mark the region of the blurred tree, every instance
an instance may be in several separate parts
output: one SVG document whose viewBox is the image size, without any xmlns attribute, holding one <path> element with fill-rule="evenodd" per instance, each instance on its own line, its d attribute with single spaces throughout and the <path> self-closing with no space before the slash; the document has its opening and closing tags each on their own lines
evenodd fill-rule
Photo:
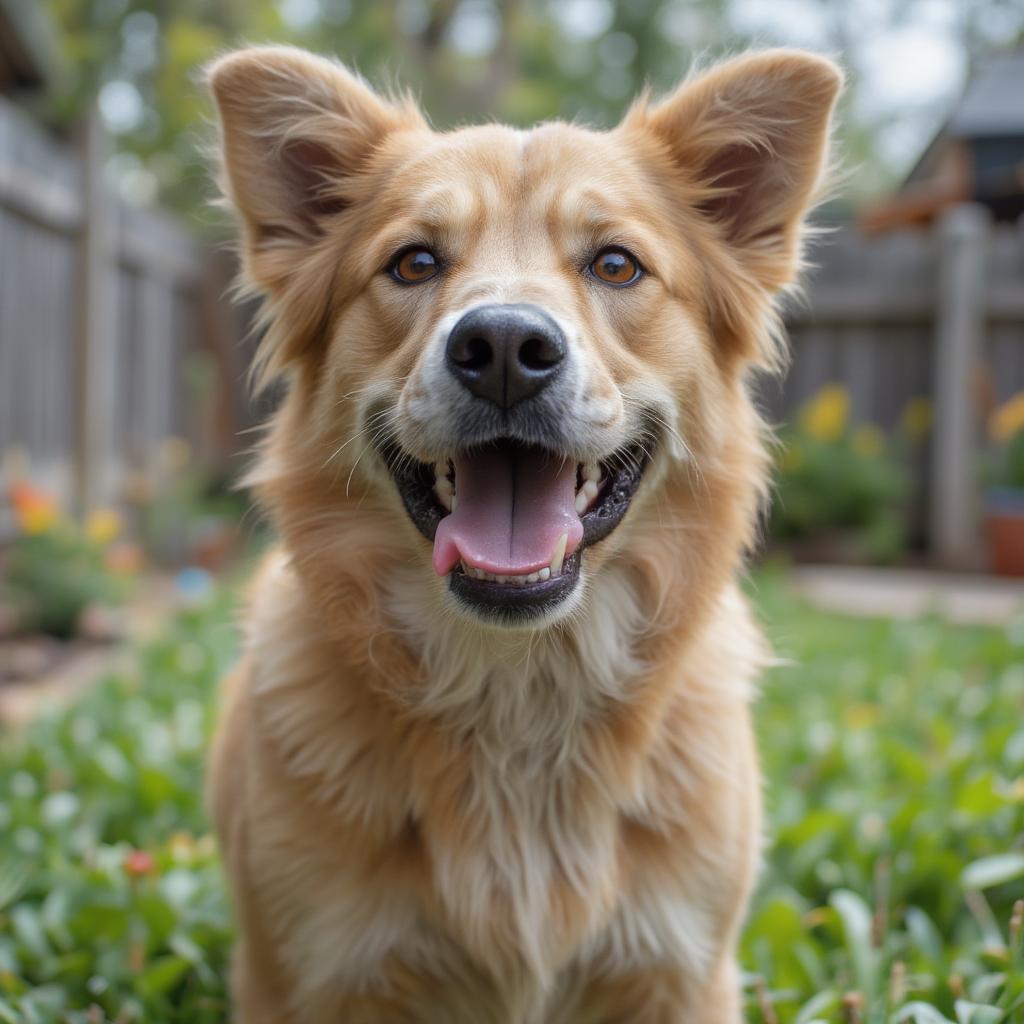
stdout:
<svg viewBox="0 0 1024 1024">
<path fill-rule="evenodd" d="M 694 60 L 741 48 L 751 40 L 776 43 L 807 42 L 843 56 L 852 77 L 841 123 L 848 162 L 859 168 L 850 196 L 876 190 L 892 178 L 892 168 L 876 143 L 895 115 L 860 104 L 864 74 L 860 59 L 867 10 L 873 27 L 906 25 L 911 18 L 934 14 L 932 0 L 890 0 L 869 4 L 852 0 L 786 0 L 770 6 L 747 0 L 402 0 L 45 0 L 60 28 L 70 74 L 53 99 L 53 117 L 70 121 L 95 97 L 119 146 L 110 171 L 127 197 L 141 202 L 158 198 L 213 226 L 202 199 L 210 194 L 203 148 L 209 137 L 209 105 L 197 76 L 204 63 L 221 50 L 244 41 L 286 41 L 342 57 L 377 83 L 407 86 L 418 94 L 438 127 L 493 116 L 519 125 L 550 117 L 573 118 L 601 125 L 614 122 L 633 95 L 647 84 L 660 91 L 677 81 Z M 1020 39 L 1024 23 L 1024 0 L 946 0 L 954 32 L 969 55 L 998 41 Z M 818 27 L 809 40 L 804 23 Z"/>
</svg>

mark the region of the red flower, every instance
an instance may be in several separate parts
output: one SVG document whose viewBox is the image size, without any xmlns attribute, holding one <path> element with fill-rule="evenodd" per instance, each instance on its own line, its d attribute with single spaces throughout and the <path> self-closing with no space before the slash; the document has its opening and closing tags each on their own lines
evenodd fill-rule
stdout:
<svg viewBox="0 0 1024 1024">
<path fill-rule="evenodd" d="M 133 850 L 125 856 L 123 867 L 126 874 L 134 880 L 154 874 L 156 870 L 156 863 L 151 854 L 142 850 Z"/>
</svg>

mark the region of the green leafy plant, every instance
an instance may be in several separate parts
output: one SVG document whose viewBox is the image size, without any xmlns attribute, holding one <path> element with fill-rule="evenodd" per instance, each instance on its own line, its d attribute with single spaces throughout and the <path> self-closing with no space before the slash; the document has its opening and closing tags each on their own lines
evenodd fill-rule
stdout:
<svg viewBox="0 0 1024 1024">
<path fill-rule="evenodd" d="M 113 545 L 120 525 L 116 514 L 108 510 L 98 510 L 81 526 L 62 517 L 53 498 L 24 484 L 11 489 L 12 503 L 21 531 L 4 554 L 4 576 L 0 594 L 14 608 L 21 628 L 64 638 L 73 636 L 79 628 L 83 612 L 92 606 L 117 603 L 125 594 L 127 572 L 136 568 L 133 554 L 130 563 L 124 558 L 132 549 Z"/>
<path fill-rule="evenodd" d="M 160 642 L 141 651 L 133 670 L 103 683 L 71 709 L 33 722 L 26 733 L 0 739 L 0 829 L 5 837 L 0 862 L 0 1023 L 16 1024 L 221 1024 L 227 1017 L 224 986 L 230 937 L 229 913 L 215 848 L 202 808 L 201 792 L 207 742 L 214 711 L 214 683 L 234 651 L 230 603 L 223 598 L 178 617 Z"/>
<path fill-rule="evenodd" d="M 849 421 L 849 397 L 844 387 L 829 384 L 803 409 L 797 422 L 779 433 L 780 451 L 777 466 L 777 486 L 770 524 L 772 536 L 781 541 L 841 536 L 855 556 L 874 561 L 891 561 L 898 555 L 904 543 L 907 527 L 904 506 L 908 491 L 907 474 L 894 441 L 873 425 L 852 426 Z"/>
<path fill-rule="evenodd" d="M 817 611 L 788 595 L 782 575 L 761 574 L 753 588 L 771 639 L 784 664 L 768 673 L 756 715 L 766 776 L 770 838 L 766 871 L 744 935 L 745 962 L 751 972 L 749 1020 L 753 1024 L 986 1024 L 1024 1021 L 1024 736 L 1019 709 L 1024 698 L 1024 618 L 1004 629 L 954 628 L 937 618 L 911 622 L 850 619 Z"/>
</svg>

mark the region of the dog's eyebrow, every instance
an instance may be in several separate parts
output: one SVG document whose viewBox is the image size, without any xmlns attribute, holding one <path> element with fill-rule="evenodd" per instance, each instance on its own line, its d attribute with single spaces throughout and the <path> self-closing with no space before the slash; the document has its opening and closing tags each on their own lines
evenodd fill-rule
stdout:
<svg viewBox="0 0 1024 1024">
<path fill-rule="evenodd" d="M 436 229 L 449 228 L 453 225 L 460 226 L 468 225 L 479 218 L 485 199 L 475 190 L 467 185 L 459 185 L 448 183 L 424 191 L 419 199 L 416 218 L 428 227 Z"/>
<path fill-rule="evenodd" d="M 410 205 L 401 216 L 393 218 L 387 229 L 374 238 L 374 248 L 382 258 L 404 245 L 414 244 L 437 245 L 454 251 L 462 248 L 468 236 L 479 230 L 482 219 L 486 217 L 486 200 L 470 187 L 446 183 L 427 190 L 416 198 L 415 206 Z"/>
</svg>

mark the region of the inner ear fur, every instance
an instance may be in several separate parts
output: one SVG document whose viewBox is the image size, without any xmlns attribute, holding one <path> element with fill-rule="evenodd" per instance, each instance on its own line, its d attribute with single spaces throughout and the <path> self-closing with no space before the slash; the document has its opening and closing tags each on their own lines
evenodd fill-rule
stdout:
<svg viewBox="0 0 1024 1024">
<path fill-rule="evenodd" d="M 292 244 L 307 245 L 321 236 L 326 219 L 344 210 L 346 203 L 346 179 L 357 173 L 392 132 L 426 127 L 422 117 L 411 100 L 389 101 L 377 95 L 362 80 L 337 63 L 291 47 L 253 47 L 233 52 L 215 61 L 208 70 L 208 83 L 215 99 L 221 123 L 224 192 L 241 217 L 245 244 L 255 256 L 263 249 Z"/>
<path fill-rule="evenodd" d="M 330 318 L 331 293 L 336 257 L 329 245 L 318 245 L 330 223 L 343 215 L 351 200 L 353 180 L 394 132 L 427 130 L 421 114 L 409 98 L 392 101 L 378 96 L 362 80 L 337 63 L 291 47 L 255 47 L 233 52 L 215 61 L 208 70 L 208 81 L 218 109 L 221 129 L 222 168 L 221 187 L 240 218 L 243 283 L 268 299 L 262 319 L 267 332 L 256 357 L 255 374 L 263 385 L 318 344 Z"/>
<path fill-rule="evenodd" d="M 669 160 L 683 201 L 701 217 L 728 250 L 728 260 L 740 274 L 729 295 L 728 275 L 718 281 L 723 329 L 739 331 L 749 324 L 751 309 L 736 308 L 751 285 L 767 299 L 793 282 L 799 268 L 805 215 L 819 198 L 828 169 L 831 118 L 844 77 L 833 61 L 797 50 L 769 50 L 741 55 L 682 83 L 671 95 L 654 105 L 642 100 L 628 114 L 622 127 L 647 134 Z M 746 345 L 748 357 L 771 363 L 772 341 L 763 338 Z"/>
</svg>

